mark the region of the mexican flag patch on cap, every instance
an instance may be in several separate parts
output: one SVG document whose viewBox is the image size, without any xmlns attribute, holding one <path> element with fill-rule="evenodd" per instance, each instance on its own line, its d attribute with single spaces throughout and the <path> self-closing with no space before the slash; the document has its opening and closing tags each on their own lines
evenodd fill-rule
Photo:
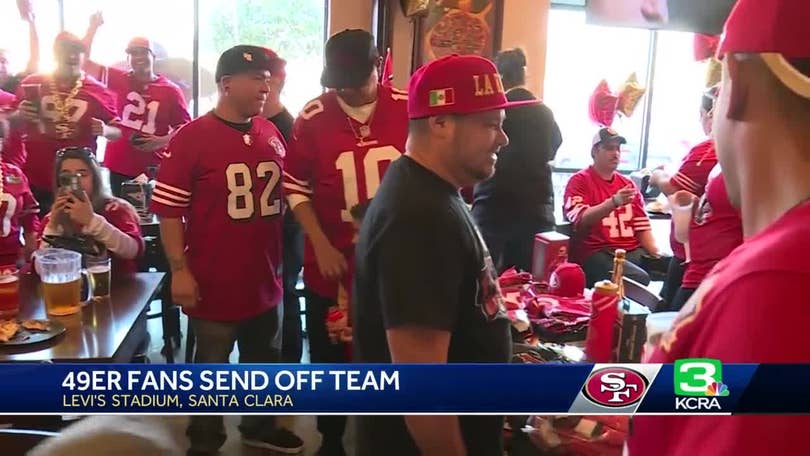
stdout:
<svg viewBox="0 0 810 456">
<path fill-rule="evenodd" d="M 431 90 L 429 93 L 429 107 L 435 107 L 449 105 L 454 103 L 454 88 L 445 88 L 447 89 Z"/>
</svg>

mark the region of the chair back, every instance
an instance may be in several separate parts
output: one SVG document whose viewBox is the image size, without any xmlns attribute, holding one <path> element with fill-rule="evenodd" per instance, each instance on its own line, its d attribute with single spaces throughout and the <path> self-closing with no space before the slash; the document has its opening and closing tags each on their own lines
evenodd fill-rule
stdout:
<svg viewBox="0 0 810 456">
<path fill-rule="evenodd" d="M 625 276 L 623 277 L 625 296 L 633 301 L 645 306 L 652 312 L 656 311 L 662 304 L 662 299 L 642 284 Z"/>
</svg>

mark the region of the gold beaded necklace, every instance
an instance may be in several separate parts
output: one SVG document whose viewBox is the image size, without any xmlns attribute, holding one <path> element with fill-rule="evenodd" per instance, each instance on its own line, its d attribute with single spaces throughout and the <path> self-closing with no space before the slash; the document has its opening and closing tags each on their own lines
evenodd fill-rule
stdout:
<svg viewBox="0 0 810 456">
<path fill-rule="evenodd" d="M 61 122 L 67 122 L 70 118 L 70 114 L 69 112 L 72 106 L 72 102 L 78 94 L 82 86 L 82 77 L 78 77 L 70 91 L 63 97 L 61 96 L 61 92 L 53 89 L 53 83 L 49 80 L 50 90 L 53 97 L 54 109 L 58 115 Z"/>
</svg>

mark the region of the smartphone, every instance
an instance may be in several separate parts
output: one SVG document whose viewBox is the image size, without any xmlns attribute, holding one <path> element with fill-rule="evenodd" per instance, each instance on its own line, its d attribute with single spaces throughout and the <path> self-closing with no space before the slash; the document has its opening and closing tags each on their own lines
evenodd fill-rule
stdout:
<svg viewBox="0 0 810 456">
<path fill-rule="evenodd" d="M 77 199 L 83 200 L 83 191 L 81 187 L 78 175 L 74 174 L 65 173 L 60 176 L 60 193 L 73 194 Z"/>
<path fill-rule="evenodd" d="M 21 85 L 25 99 L 33 103 L 38 104 L 41 99 L 41 84 L 35 83 L 26 83 Z"/>
</svg>

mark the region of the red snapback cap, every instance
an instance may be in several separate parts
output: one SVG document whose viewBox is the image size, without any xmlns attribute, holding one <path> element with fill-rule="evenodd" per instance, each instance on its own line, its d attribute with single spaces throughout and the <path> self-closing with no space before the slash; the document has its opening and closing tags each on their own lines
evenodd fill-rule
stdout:
<svg viewBox="0 0 810 456">
<path fill-rule="evenodd" d="M 789 59 L 803 59 L 810 58 L 810 29 L 807 24 L 807 20 L 810 16 L 810 0 L 738 0 L 726 22 L 723 36 L 718 51 L 718 57 L 722 57 L 729 53 L 752 53 L 759 54 L 766 64 L 778 79 L 793 92 L 805 98 L 810 98 L 810 78 L 799 71 L 789 63 Z"/>
<path fill-rule="evenodd" d="M 408 113 L 410 119 L 456 114 L 462 115 L 534 104 L 538 104 L 540 100 L 530 100 L 509 102 L 506 97 L 501 78 L 493 62 L 483 57 L 472 55 L 450 55 L 432 61 L 418 69 L 410 78 L 408 89 Z"/>
<path fill-rule="evenodd" d="M 573 263 L 560 263 L 552 273 L 549 280 L 549 293 L 558 296 L 571 298 L 580 297 L 583 295 L 586 280 L 584 272 L 580 265 Z"/>
</svg>

